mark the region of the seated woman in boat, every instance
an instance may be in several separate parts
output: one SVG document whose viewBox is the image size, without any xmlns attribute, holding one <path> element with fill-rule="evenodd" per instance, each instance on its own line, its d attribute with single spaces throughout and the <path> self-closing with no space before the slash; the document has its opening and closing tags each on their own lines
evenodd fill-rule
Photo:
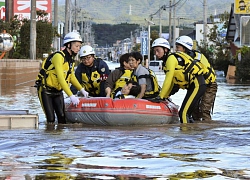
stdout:
<svg viewBox="0 0 250 180">
<path fill-rule="evenodd" d="M 120 63 L 120 67 L 111 72 L 105 82 L 105 89 L 106 97 L 110 97 L 113 98 L 116 93 L 131 79 L 132 73 L 132 69 L 129 63 L 129 58 L 130 54 L 128 53 L 124 53 L 126 54 L 121 55 L 119 59 Z"/>
<path fill-rule="evenodd" d="M 132 98 L 136 98 L 141 91 L 141 87 L 138 82 L 132 81 L 128 81 L 121 89 L 121 90 L 116 93 L 114 99 L 121 99 Z"/>
</svg>

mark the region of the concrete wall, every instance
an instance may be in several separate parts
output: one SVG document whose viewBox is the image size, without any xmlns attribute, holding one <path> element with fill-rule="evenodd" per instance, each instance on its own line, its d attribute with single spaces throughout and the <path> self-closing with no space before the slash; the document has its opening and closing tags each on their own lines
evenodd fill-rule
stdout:
<svg viewBox="0 0 250 180">
<path fill-rule="evenodd" d="M 196 39 L 199 45 L 200 45 L 200 44 L 203 39 L 203 33 L 204 35 L 203 31 L 204 33 L 203 28 L 203 24 L 196 24 Z M 210 32 L 210 30 L 213 26 L 213 24 L 207 24 L 207 34 L 211 33 Z"/>
<path fill-rule="evenodd" d="M 13 87 L 29 85 L 27 86 L 34 85 L 34 83 L 40 68 L 40 63 L 42 63 L 38 60 L 20 59 L 0 59 L 0 85 L 1 89 L 7 89 Z"/>
</svg>

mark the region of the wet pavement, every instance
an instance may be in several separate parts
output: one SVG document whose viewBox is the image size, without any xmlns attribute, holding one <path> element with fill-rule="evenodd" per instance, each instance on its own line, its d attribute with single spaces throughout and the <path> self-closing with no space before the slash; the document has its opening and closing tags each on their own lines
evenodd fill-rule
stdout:
<svg viewBox="0 0 250 180">
<path fill-rule="evenodd" d="M 20 86 L 10 89 L 0 96 L 0 109 L 28 109 L 30 113 L 39 113 L 39 129 L 1 129 L 0 134 L 0 179 L 61 179 L 65 180 L 72 179 L 169 179 L 173 180 L 182 179 L 250 179 L 250 126 L 249 122 L 250 116 L 250 83 L 227 83 L 223 77 L 218 80 L 218 91 L 214 107 L 213 122 L 209 123 L 202 123 L 183 125 L 178 124 L 172 125 L 140 127 L 136 126 L 130 127 L 98 127 L 78 125 L 65 125 L 47 126 L 45 122 L 45 118 L 36 95 L 36 89 L 30 85 Z M 181 105 L 185 91 L 181 90 L 171 98 L 176 104 Z M 159 76 L 159 81 L 163 82 L 163 77 Z"/>
</svg>

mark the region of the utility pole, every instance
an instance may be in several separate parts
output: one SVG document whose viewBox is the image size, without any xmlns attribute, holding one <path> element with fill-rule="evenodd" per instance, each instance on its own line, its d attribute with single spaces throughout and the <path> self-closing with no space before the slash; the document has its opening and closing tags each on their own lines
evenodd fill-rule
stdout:
<svg viewBox="0 0 250 180">
<path fill-rule="evenodd" d="M 36 58 L 36 0 L 31 0 L 31 12 L 30 17 L 31 21 L 30 28 L 30 59 L 35 60 Z"/>
<path fill-rule="evenodd" d="M 54 0 L 54 27 L 57 27 L 58 25 L 58 0 Z M 54 49 L 56 50 L 60 50 L 58 48 L 57 37 L 54 37 Z"/>
<path fill-rule="evenodd" d="M 66 1 L 65 6 L 65 22 L 64 31 L 64 35 L 66 35 L 69 31 L 69 24 L 70 10 L 70 0 L 64 0 Z"/>
<path fill-rule="evenodd" d="M 176 13 L 175 0 L 173 0 L 174 7 L 173 8 L 173 22 L 174 20 L 173 25 L 173 52 L 175 52 L 175 48 L 176 36 Z"/>
<path fill-rule="evenodd" d="M 69 19 L 69 26 L 68 29 L 69 27 L 69 32 L 73 31 L 72 30 L 72 7 L 70 2 L 68 7 Z M 71 0 L 70 1 L 71 3 Z"/>
<path fill-rule="evenodd" d="M 162 30 L 161 17 L 161 9 L 160 7 L 159 16 L 159 37 L 162 37 Z"/>
<path fill-rule="evenodd" d="M 150 44 L 151 36 L 151 32 L 150 21 L 148 21 L 148 60 L 147 69 L 149 67 L 150 61 L 150 48 L 151 50 Z M 154 24 L 153 22 L 152 24 Z"/>
<path fill-rule="evenodd" d="M 130 48 L 132 51 L 132 48 L 134 44 L 134 42 L 133 35 L 132 30 L 130 34 L 131 44 Z"/>
<path fill-rule="evenodd" d="M 172 9 L 171 4 L 172 6 L 171 1 L 171 0 L 169 2 L 169 8 L 170 6 L 169 11 L 169 36 L 170 50 L 171 48 L 171 37 L 172 39 L 171 32 L 172 31 L 171 28 L 172 24 L 171 23 L 171 13 Z"/>
<path fill-rule="evenodd" d="M 163 36 L 162 35 L 162 30 L 161 17 L 161 11 L 159 11 L 159 37 Z"/>
<path fill-rule="evenodd" d="M 10 22 L 10 20 L 13 15 L 13 0 L 5 0 L 5 9 L 6 7 L 5 16 L 5 20 L 6 22 Z"/>
<path fill-rule="evenodd" d="M 150 51 L 151 47 L 150 46 L 151 37 L 151 33 L 150 30 L 151 32 L 150 28 L 151 30 L 150 25 L 151 24 L 155 25 L 155 23 L 146 19 L 145 20 L 147 21 L 148 25 L 148 65 L 150 62 Z"/>
<path fill-rule="evenodd" d="M 74 29 L 77 30 L 77 5 L 76 0 L 75 1 L 75 21 L 74 19 L 75 23 L 74 22 L 75 26 Z"/>
<path fill-rule="evenodd" d="M 204 21 L 203 26 L 203 32 L 204 34 L 203 35 L 204 45 L 206 45 L 207 39 L 206 40 L 207 36 L 207 1 L 205 0 L 203 0 L 203 23 Z"/>
</svg>

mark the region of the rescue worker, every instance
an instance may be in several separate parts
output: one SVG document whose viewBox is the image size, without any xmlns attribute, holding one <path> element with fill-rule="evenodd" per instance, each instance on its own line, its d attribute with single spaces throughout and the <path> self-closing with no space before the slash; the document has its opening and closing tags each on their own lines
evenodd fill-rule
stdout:
<svg viewBox="0 0 250 180">
<path fill-rule="evenodd" d="M 63 91 L 67 94 L 74 105 L 79 105 L 79 98 L 74 96 L 69 87 L 69 83 L 72 83 L 83 95 L 87 97 L 88 93 L 82 87 L 76 78 L 74 74 L 74 64 L 75 66 L 74 58 L 79 51 L 82 43 L 82 39 L 78 32 L 71 32 L 66 34 L 64 38 L 63 42 L 65 49 L 59 52 L 56 52 L 49 57 L 43 61 L 41 69 L 36 82 L 36 86 L 38 90 L 38 95 L 41 105 L 46 116 L 47 122 L 49 124 L 55 124 L 55 113 L 59 124 L 66 124 L 65 113 L 65 107 L 64 100 Z"/>
<path fill-rule="evenodd" d="M 204 71 L 204 76 L 206 84 L 207 85 L 206 90 L 200 101 L 196 106 L 192 114 L 192 117 L 194 121 L 210 121 L 212 120 L 211 115 L 211 111 L 213 108 L 214 103 L 216 96 L 218 86 L 216 80 L 216 76 L 215 72 L 213 68 L 205 56 L 200 52 L 192 49 L 193 47 L 193 41 L 190 37 L 186 36 L 180 36 L 180 37 L 176 39 L 176 50 L 182 52 L 184 52 L 191 56 L 193 59 L 198 60 L 202 63 Z"/>
<path fill-rule="evenodd" d="M 94 49 L 90 46 L 89 45 L 86 45 L 82 46 L 79 53 L 80 55 L 80 59 L 82 62 L 77 67 L 75 73 L 75 75 L 78 80 L 84 89 L 88 92 L 90 96 L 97 97 L 105 97 L 105 90 L 104 88 L 105 82 L 110 72 L 109 68 L 105 61 L 101 59 L 97 58 L 95 58 L 95 53 Z M 76 88 L 73 86 L 71 86 L 71 89 L 74 94 L 78 93 L 77 92 Z"/>
<path fill-rule="evenodd" d="M 194 62 L 190 56 L 184 53 L 178 52 L 169 54 L 170 50 L 170 46 L 168 41 L 163 38 L 158 38 L 152 43 L 152 47 L 154 52 L 158 59 L 162 59 L 164 65 L 165 63 L 164 70 L 165 74 L 166 74 L 164 82 L 159 96 L 151 100 L 156 102 L 160 100 L 165 100 L 163 99 L 168 98 L 175 84 L 176 84 L 183 89 L 188 89 L 185 97 L 180 108 L 179 113 L 180 123 L 188 123 L 192 122 L 189 117 L 190 117 L 195 106 L 198 102 L 200 98 L 204 93 L 206 88 L 205 81 L 203 74 L 203 70 L 201 66 L 200 62 Z"/>
<path fill-rule="evenodd" d="M 120 67 L 115 69 L 115 70 L 110 73 L 105 83 L 105 87 L 106 97 L 109 97 L 114 98 L 114 96 L 117 92 L 121 90 L 124 85 L 131 79 L 132 75 L 132 69 L 129 63 L 129 58 L 130 54 L 128 53 L 124 53 L 126 54 L 121 55 L 119 59 L 120 63 Z"/>
<path fill-rule="evenodd" d="M 129 59 L 130 64 L 133 69 L 133 73 L 132 78 L 133 80 L 138 82 L 139 83 L 141 87 L 141 91 L 139 95 L 138 94 L 138 98 L 148 99 L 149 98 L 153 98 L 158 96 L 160 91 L 160 87 L 158 84 L 158 82 L 156 76 L 153 71 L 146 68 L 141 64 L 142 62 L 142 57 L 141 53 L 137 52 L 131 52 Z"/>
</svg>

